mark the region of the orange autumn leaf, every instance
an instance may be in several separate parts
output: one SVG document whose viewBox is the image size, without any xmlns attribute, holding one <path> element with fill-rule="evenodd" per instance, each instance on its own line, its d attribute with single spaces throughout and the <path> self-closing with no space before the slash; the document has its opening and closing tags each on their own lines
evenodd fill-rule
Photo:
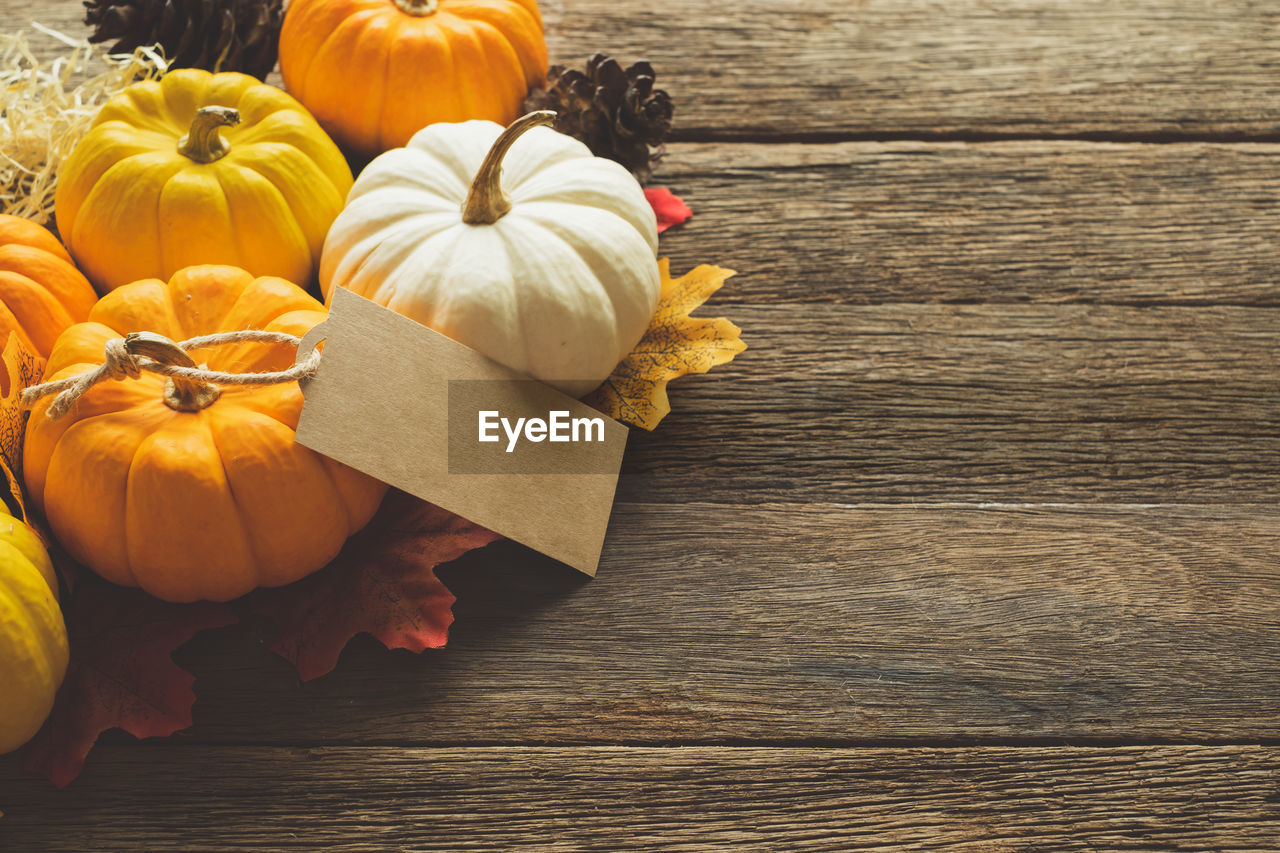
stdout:
<svg viewBox="0 0 1280 853">
<path fill-rule="evenodd" d="M 668 259 L 660 259 L 661 290 L 658 306 L 647 330 L 637 346 L 600 387 L 584 398 L 585 402 L 617 420 L 652 431 L 670 410 L 666 387 L 670 380 L 692 373 L 705 373 L 714 366 L 726 363 L 747 347 L 740 337 L 740 329 L 725 318 L 694 318 L 689 315 L 718 290 L 735 271 L 711 265 L 700 265 L 678 279 L 670 279 Z"/>
</svg>

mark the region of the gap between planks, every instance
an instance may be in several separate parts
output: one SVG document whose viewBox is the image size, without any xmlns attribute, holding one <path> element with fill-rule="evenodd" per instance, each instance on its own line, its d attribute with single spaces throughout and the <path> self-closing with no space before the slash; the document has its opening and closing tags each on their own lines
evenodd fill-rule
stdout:
<svg viewBox="0 0 1280 853">
<path fill-rule="evenodd" d="M 1069 132 L 1056 133 L 1050 130 L 1035 133 L 956 131 L 932 131 L 896 132 L 872 130 L 853 132 L 828 131 L 800 132 L 764 135 L 747 131 L 682 130 L 675 128 L 668 141 L 672 144 L 733 144 L 766 146 L 796 144 L 819 145 L 850 143 L 888 144 L 900 142 L 986 144 L 1012 142 L 1078 142 L 1124 145 L 1220 144 L 1229 145 L 1280 144 L 1280 132 L 1202 134 L 1156 133 L 1127 133 L 1123 131 Z"/>
</svg>

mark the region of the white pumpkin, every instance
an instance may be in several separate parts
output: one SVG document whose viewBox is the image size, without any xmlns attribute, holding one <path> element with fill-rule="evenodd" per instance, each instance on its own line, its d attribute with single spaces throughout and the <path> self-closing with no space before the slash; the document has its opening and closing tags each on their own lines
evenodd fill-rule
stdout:
<svg viewBox="0 0 1280 853">
<path fill-rule="evenodd" d="M 634 178 L 618 163 L 593 156 L 583 143 L 544 126 L 555 114 L 543 111 L 523 117 L 506 129 L 487 120 L 431 125 L 413 136 L 406 147 L 382 153 L 363 170 L 326 238 L 319 277 L 327 299 L 335 286 L 345 287 L 424 324 L 504 364 L 577 397 L 597 387 L 632 350 L 648 326 L 660 292 L 655 215 Z"/>
</svg>

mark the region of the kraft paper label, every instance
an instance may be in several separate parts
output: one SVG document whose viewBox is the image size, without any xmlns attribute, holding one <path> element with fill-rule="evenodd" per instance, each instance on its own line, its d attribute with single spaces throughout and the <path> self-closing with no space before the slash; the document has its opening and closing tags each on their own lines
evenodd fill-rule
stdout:
<svg viewBox="0 0 1280 853">
<path fill-rule="evenodd" d="M 323 341 L 322 357 L 315 377 L 300 382 L 305 399 L 296 434 L 299 443 L 594 576 L 597 569 L 627 437 L 626 427 L 567 395 L 497 363 L 466 346 L 340 287 L 334 294 L 328 318 L 305 336 L 297 357 L 304 360 Z"/>
</svg>

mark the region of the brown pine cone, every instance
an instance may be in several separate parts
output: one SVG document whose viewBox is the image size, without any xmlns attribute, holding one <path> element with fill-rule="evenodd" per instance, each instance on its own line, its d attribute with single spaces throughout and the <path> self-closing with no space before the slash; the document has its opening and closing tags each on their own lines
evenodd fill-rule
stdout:
<svg viewBox="0 0 1280 853">
<path fill-rule="evenodd" d="M 666 91 L 654 88 L 656 74 L 648 62 L 640 61 L 623 70 L 618 61 L 597 53 L 588 60 L 585 71 L 558 66 L 550 67 L 545 89 L 533 90 L 524 102 L 527 111 L 549 109 L 557 112 L 554 129 L 583 140 L 595 155 L 616 160 L 630 170 L 642 184 L 649 180 L 653 166 L 664 153 L 663 144 L 671 128 L 674 106 Z"/>
<path fill-rule="evenodd" d="M 89 40 L 96 43 L 114 41 L 109 49 L 110 53 L 130 53 L 140 46 L 160 45 L 172 68 L 191 67 L 214 71 L 240 71 L 263 79 L 271 72 L 277 60 L 278 38 L 283 16 L 283 0 L 85 0 L 85 23 L 95 29 Z"/>
</svg>

